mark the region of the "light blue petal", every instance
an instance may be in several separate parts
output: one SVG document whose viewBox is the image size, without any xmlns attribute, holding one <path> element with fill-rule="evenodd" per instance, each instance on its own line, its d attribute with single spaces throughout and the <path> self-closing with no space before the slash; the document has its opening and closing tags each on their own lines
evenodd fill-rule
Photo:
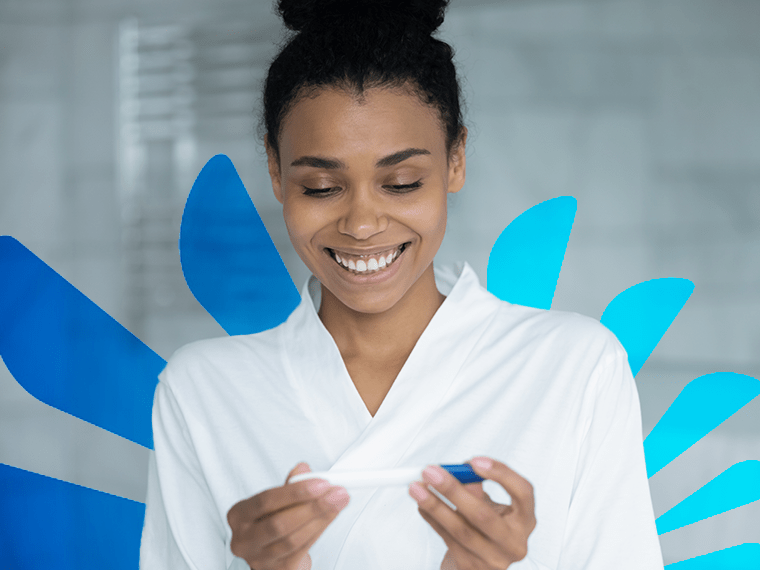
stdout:
<svg viewBox="0 0 760 570">
<path fill-rule="evenodd" d="M 11 570 L 136 570 L 138 566 L 140 540 L 145 508 L 143 504 L 26 471 L 0 463 L 0 568 Z"/>
<path fill-rule="evenodd" d="M 637 374 L 692 293 L 694 288 L 693 283 L 687 279 L 673 278 L 663 278 L 646 281 L 633 286 L 618 294 L 607 306 L 600 321 L 615 334 L 627 352 L 630 367 L 634 376 Z"/>
<path fill-rule="evenodd" d="M 543 309 L 550 309 L 577 208 L 575 197 L 563 196 L 540 203 L 524 212 L 509 224 L 497 239 L 490 253 L 487 271 L 487 289 L 497 297 L 511 303 Z"/>
<path fill-rule="evenodd" d="M 746 543 L 721 550 L 665 566 L 665 570 L 760 570 L 760 544 L 754 543 Z"/>
<path fill-rule="evenodd" d="M 760 461 L 750 460 L 735 464 L 665 513 L 656 519 L 657 533 L 663 534 L 693 523 L 742 506 L 760 499 Z"/>
<path fill-rule="evenodd" d="M 165 361 L 16 240 L 8 236 L 1 236 L 0 244 L 0 355 L 13 376 L 25 390 L 42 402 L 147 447 L 152 448 L 151 408 L 157 377 L 165 365 Z"/>
<path fill-rule="evenodd" d="M 230 159 L 224 155 L 217 155 L 208 161 L 197 178 L 187 200 L 182 220 L 180 236 L 180 256 L 185 279 L 194 296 L 216 321 L 231 335 L 255 333 L 272 328 L 283 322 L 300 301 L 300 297 L 275 247 Z"/>
<path fill-rule="evenodd" d="M 748 376 L 731 372 L 716 372 L 699 377 L 687 384 L 655 426 L 644 441 L 648 478 L 656 473 L 760 394 L 760 381 Z"/>
</svg>

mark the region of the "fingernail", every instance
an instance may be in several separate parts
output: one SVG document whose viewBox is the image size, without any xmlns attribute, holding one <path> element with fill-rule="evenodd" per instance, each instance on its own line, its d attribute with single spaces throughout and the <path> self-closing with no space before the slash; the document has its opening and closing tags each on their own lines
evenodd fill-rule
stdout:
<svg viewBox="0 0 760 570">
<path fill-rule="evenodd" d="M 479 457 L 480 458 L 475 458 L 470 461 L 470 464 L 474 467 L 476 467 L 482 470 L 487 470 L 491 468 L 493 464 L 493 462 L 491 459 Z"/>
<path fill-rule="evenodd" d="M 423 471 L 423 477 L 431 483 L 435 485 L 439 484 L 443 482 L 445 478 L 445 473 L 443 469 L 438 466 L 432 465 L 427 467 Z"/>
<path fill-rule="evenodd" d="M 342 487 L 337 487 L 330 492 L 326 496 L 326 501 L 331 505 L 336 508 L 340 508 L 344 507 L 348 503 L 349 495 L 346 489 Z"/>
<path fill-rule="evenodd" d="M 329 482 L 325 480 L 318 479 L 310 482 L 308 486 L 308 492 L 314 496 L 319 496 L 323 494 L 330 486 Z"/>
<path fill-rule="evenodd" d="M 425 500 L 430 495 L 419 483 L 415 482 L 410 485 L 409 492 L 412 497 L 419 502 Z"/>
</svg>

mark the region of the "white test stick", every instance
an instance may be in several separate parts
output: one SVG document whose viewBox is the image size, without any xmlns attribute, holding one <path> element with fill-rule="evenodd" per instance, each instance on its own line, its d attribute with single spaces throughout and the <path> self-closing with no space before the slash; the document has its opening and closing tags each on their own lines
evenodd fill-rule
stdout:
<svg viewBox="0 0 760 570">
<path fill-rule="evenodd" d="M 425 467 L 411 467 L 381 470 L 349 471 L 333 471 L 313 472 L 294 475 L 288 483 L 295 483 L 304 480 L 318 478 L 327 480 L 331 485 L 342 486 L 349 489 L 372 487 L 407 486 L 413 482 L 422 480 L 422 472 Z"/>
</svg>

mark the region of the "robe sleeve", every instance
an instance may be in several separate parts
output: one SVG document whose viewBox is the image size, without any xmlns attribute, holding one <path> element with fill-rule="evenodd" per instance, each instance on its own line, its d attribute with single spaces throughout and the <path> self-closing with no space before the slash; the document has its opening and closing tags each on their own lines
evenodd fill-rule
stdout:
<svg viewBox="0 0 760 570">
<path fill-rule="evenodd" d="M 221 520 L 199 462 L 183 414 L 171 389 L 166 383 L 160 382 L 155 392 L 152 421 L 155 452 L 150 455 L 146 511 L 140 550 L 140 570 L 225 570 L 231 568 L 249 568 L 240 558 L 233 558 L 226 544 L 226 522 Z"/>
<path fill-rule="evenodd" d="M 644 457 L 639 399 L 636 387 L 625 352 L 616 342 L 616 354 L 600 365 L 588 388 L 592 410 L 590 421 L 581 445 L 558 570 L 650 570 L 663 569 L 663 565 L 650 494 Z"/>
</svg>

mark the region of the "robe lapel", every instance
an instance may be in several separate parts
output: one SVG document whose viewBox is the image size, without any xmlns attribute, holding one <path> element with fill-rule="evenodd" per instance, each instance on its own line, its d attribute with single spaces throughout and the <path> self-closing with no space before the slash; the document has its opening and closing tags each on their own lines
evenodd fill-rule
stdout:
<svg viewBox="0 0 760 570">
<path fill-rule="evenodd" d="M 320 450 L 304 450 L 304 460 L 308 459 L 313 471 L 324 471 L 329 469 L 366 428 L 372 418 L 351 381 L 337 346 L 319 318 L 312 299 L 320 284 L 312 276 L 302 291 L 303 302 L 291 315 L 283 329 L 281 343 L 285 348 L 283 364 L 291 380 L 293 396 L 299 400 L 299 406 L 313 427 L 312 436 L 316 436 Z"/>
<path fill-rule="evenodd" d="M 349 376 L 336 345 L 323 326 L 319 333 L 323 362 L 328 362 L 329 374 L 321 374 L 321 393 L 313 396 L 317 402 L 325 402 L 326 408 L 311 405 L 310 412 L 325 435 L 323 442 L 335 452 L 340 445 L 346 445 L 330 467 L 330 471 L 386 469 L 404 465 L 405 454 L 425 424 L 438 407 L 474 347 L 494 317 L 498 301 L 480 288 L 474 272 L 466 263 L 451 291 L 421 336 L 374 417 L 370 415 Z M 325 531 L 325 540 L 314 544 L 343 544 L 355 532 L 363 532 L 355 524 L 377 493 L 377 489 L 352 490 L 350 504 Z M 366 537 L 355 537 L 354 544 L 366 544 Z M 343 419 L 324 417 L 328 410 Z M 312 306 L 316 320 L 322 326 Z M 347 558 L 341 555 L 338 560 Z"/>
<path fill-rule="evenodd" d="M 383 469 L 398 466 L 404 454 L 422 427 L 437 408 L 473 348 L 493 317 L 496 305 L 490 302 L 484 304 L 480 295 L 473 295 L 479 288 L 475 274 L 469 266 L 465 266 L 454 287 L 421 336 L 374 417 L 369 416 L 370 420 L 358 438 L 346 449 L 332 466 L 330 470 Z M 352 382 L 353 394 L 366 412 L 367 410 Z M 344 366 L 344 379 L 350 380 Z"/>
</svg>

